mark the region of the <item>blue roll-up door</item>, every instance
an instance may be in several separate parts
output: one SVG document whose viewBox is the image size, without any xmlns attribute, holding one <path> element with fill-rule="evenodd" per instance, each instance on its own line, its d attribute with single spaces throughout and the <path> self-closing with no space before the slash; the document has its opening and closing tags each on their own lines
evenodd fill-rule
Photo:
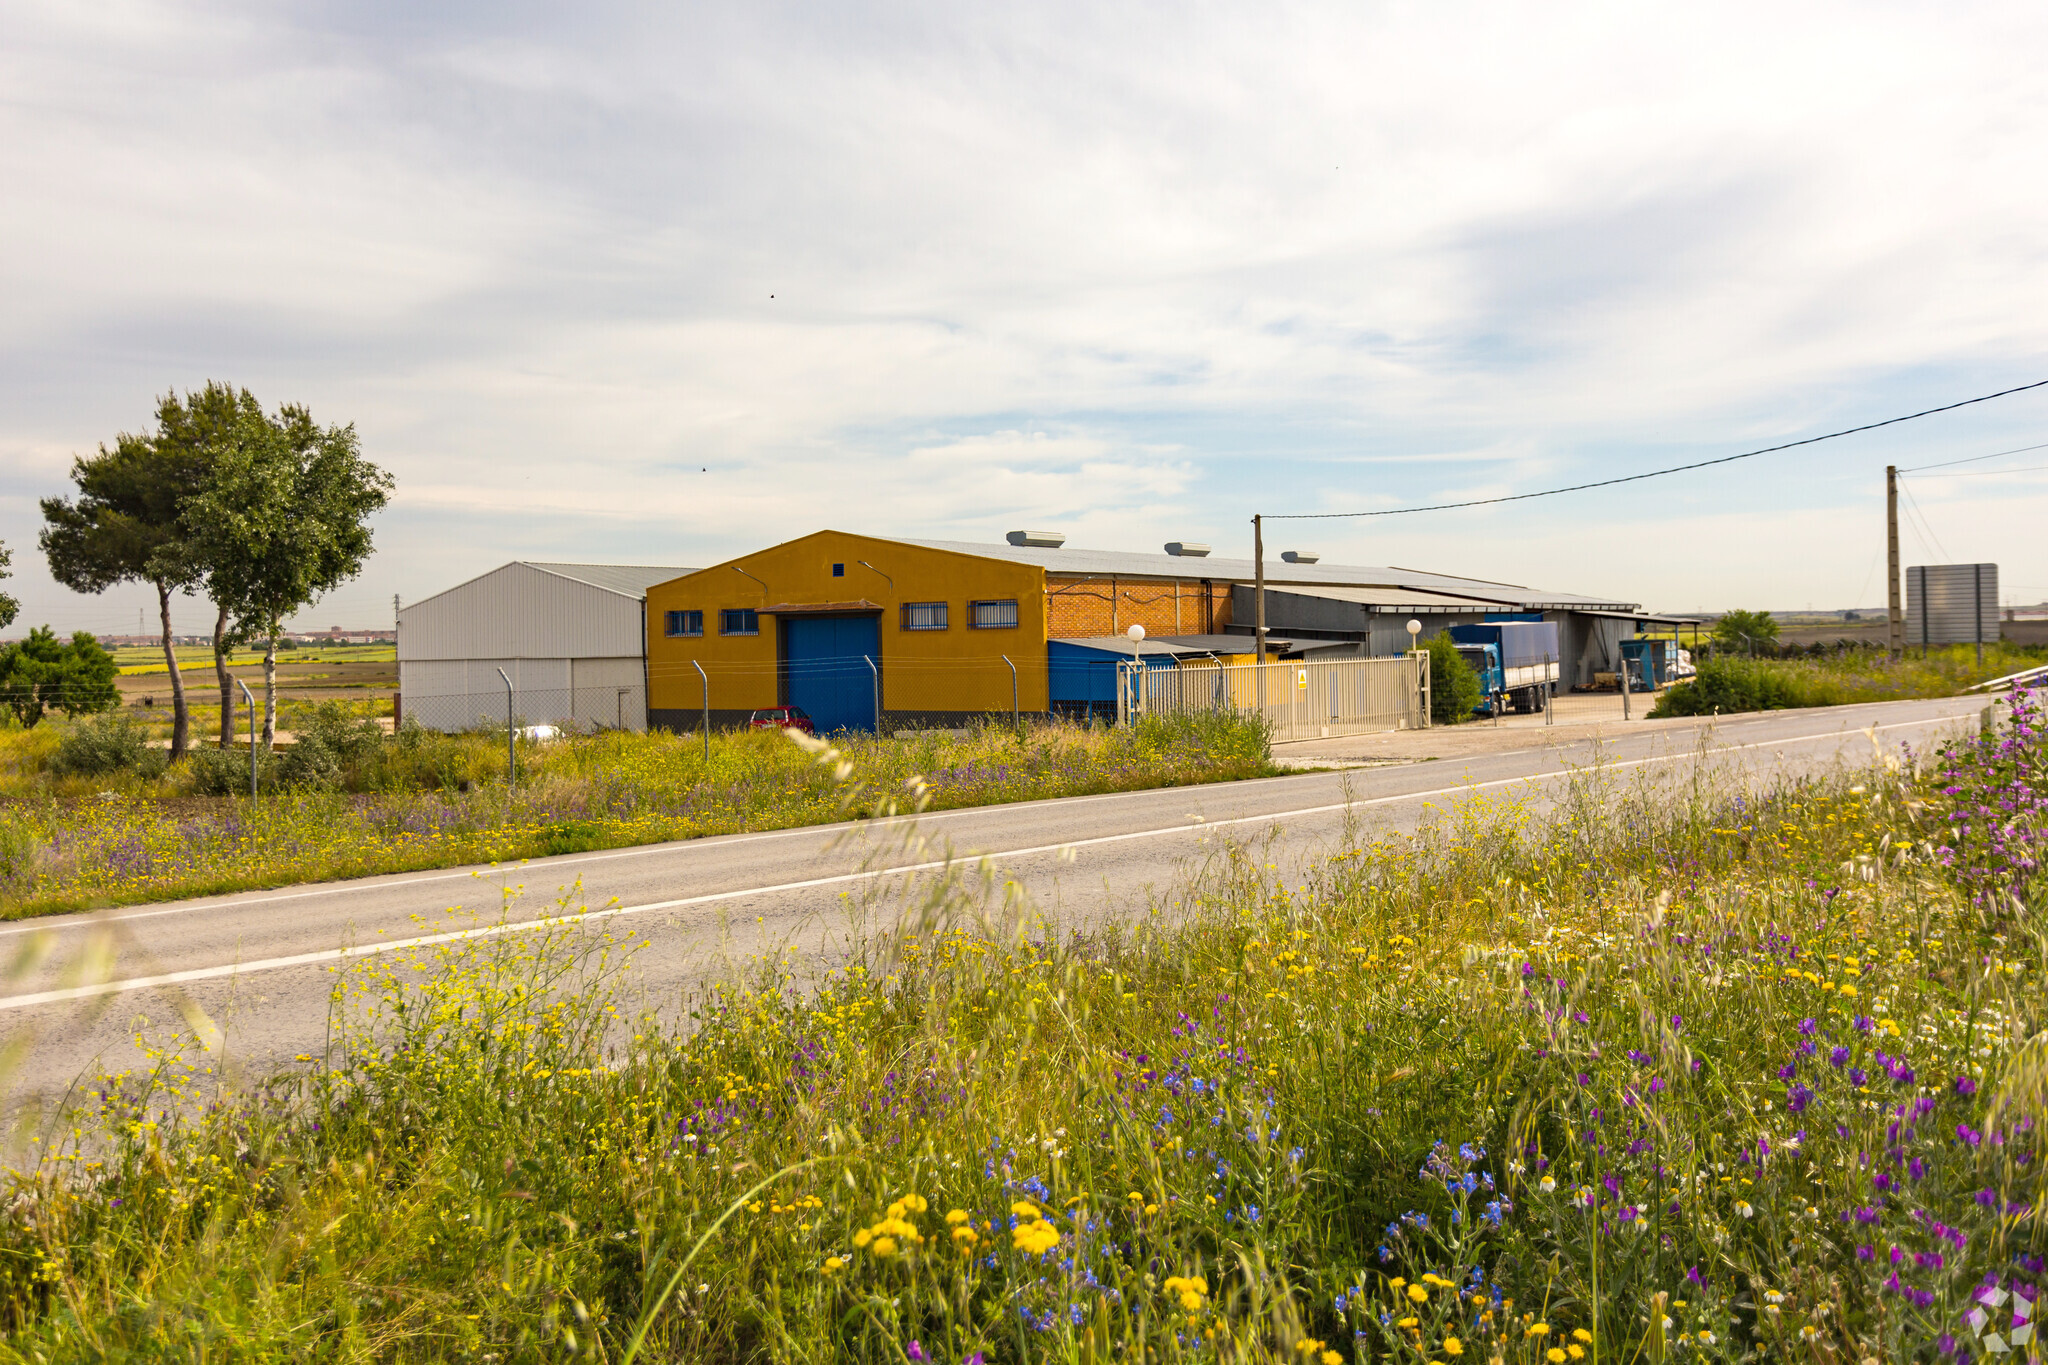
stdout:
<svg viewBox="0 0 2048 1365">
<path fill-rule="evenodd" d="M 880 664 L 878 617 L 866 615 L 848 616 L 789 617 L 782 624 L 783 662 L 787 704 L 801 708 L 811 717 L 816 732 L 822 735 L 840 729 L 873 731 L 876 727 L 873 675 L 866 660 L 870 657 Z"/>
</svg>

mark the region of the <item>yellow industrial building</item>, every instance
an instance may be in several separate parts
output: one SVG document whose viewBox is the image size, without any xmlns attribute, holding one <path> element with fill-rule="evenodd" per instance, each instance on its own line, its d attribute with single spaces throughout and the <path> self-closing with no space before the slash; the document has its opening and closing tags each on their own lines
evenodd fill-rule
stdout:
<svg viewBox="0 0 2048 1365">
<path fill-rule="evenodd" d="M 1122 662 L 1157 668 L 1249 660 L 1252 563 L 1210 559 L 1208 546 L 1175 542 L 1161 555 L 1069 549 L 1057 533 L 1012 532 L 1005 544 L 890 539 L 826 530 L 654 584 L 645 593 L 647 722 L 678 731 L 745 724 L 755 712 L 779 706 L 800 706 L 820 731 L 956 724 L 974 717 L 1008 713 L 1088 715 L 1114 709 L 1115 669 Z M 1312 553 L 1289 551 L 1268 565 L 1269 654 L 1295 658 L 1397 654 L 1410 646 L 1401 622 L 1420 612 L 1434 625 L 1504 613 L 1606 616 L 1635 611 L 1635 606 L 1410 571 L 1323 566 Z M 1132 625 L 1145 627 L 1142 643 L 1126 638 Z"/>
</svg>

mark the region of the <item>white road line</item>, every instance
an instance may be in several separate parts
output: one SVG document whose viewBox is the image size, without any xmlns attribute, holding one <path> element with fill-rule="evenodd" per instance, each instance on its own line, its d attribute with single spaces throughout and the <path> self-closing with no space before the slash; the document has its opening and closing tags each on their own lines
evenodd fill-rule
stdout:
<svg viewBox="0 0 2048 1365">
<path fill-rule="evenodd" d="M 955 859 L 949 858 L 627 906 L 619 906 L 416 937 L 181 971 L 0 998 L 0 1010 L 21 1009 L 250 973 L 373 957 L 410 949 L 627 916 L 825 887 L 984 861 L 1019 858 L 1151 838 L 1198 833 L 1225 827 L 1282 821 L 1345 810 L 1456 795 L 1574 775 L 1587 769 L 1566 768 L 1554 771 L 1235 818 L 1043 844 Z M 1943 724 L 1957 717 L 1934 718 L 1724 747 L 1714 755 L 1842 738 L 1846 735 Z M 1690 753 L 1618 761 L 1601 766 L 1608 770 L 1672 762 L 1697 757 Z"/>
<path fill-rule="evenodd" d="M 206 898 L 157 908 L 129 910 L 110 914 L 65 916 L 60 923 L 27 921 L 0 928 L 0 938 L 215 910 L 223 910 L 310 898 L 425 885 L 441 881 L 477 879 L 482 870 L 473 869 L 412 874 L 378 874 L 391 880 L 368 877 L 303 890 L 260 894 L 235 893 L 242 899 Z M 541 870 L 700 849 L 714 849 L 740 843 L 757 843 L 844 828 L 883 830 L 904 823 L 924 824 L 998 812 L 1010 806 L 1040 806 L 1052 803 L 1036 801 L 964 808 L 887 819 L 792 827 L 784 830 L 746 832 L 559 857 L 543 862 L 493 865 L 509 873 L 513 865 Z M 1159 796 L 1163 791 L 1188 789 L 1148 789 L 1058 799 L 1064 808 L 1099 802 Z M 1232 792 L 1304 775 L 1299 773 L 1214 786 Z M 1956 720 L 1962 716 L 1939 716 L 1876 727 L 1891 729 Z M 1711 719 L 1706 727 L 1677 727 L 1641 733 L 1647 736 L 1669 736 L 1712 727 Z M 1498 759 L 1557 749 L 1536 748 L 1466 757 Z M 1772 742 L 1799 743 L 1849 732 L 1845 730 Z M 1769 746 L 1757 744 L 1725 746 L 1727 750 Z M 1572 744 L 1600 741 L 1598 736 Z"/>
</svg>

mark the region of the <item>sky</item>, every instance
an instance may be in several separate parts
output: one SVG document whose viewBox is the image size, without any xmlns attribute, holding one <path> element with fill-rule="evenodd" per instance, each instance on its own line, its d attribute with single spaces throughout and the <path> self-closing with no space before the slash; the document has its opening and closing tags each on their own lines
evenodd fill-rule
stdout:
<svg viewBox="0 0 2048 1365">
<path fill-rule="evenodd" d="M 397 484 L 364 573 L 295 620 L 358 627 L 512 558 L 701 566 L 819 529 L 959 540 L 1054 528 L 1081 546 L 1142 551 L 1189 539 L 1248 556 L 1251 516 L 1381 510 L 1535 490 L 1734 454 L 2048 378 L 2047 8 L 2032 3 L 1479 6 L 1453 3 L 706 5 L 0 3 L 0 529 L 26 625 L 134 631 L 147 587 L 83 598 L 51 583 L 36 547 L 39 499 L 67 492 L 71 459 L 150 423 L 156 396 L 219 378 L 355 429 Z M 2048 445 L 2048 388 L 1855 437 L 1598 492 L 1452 512 L 1272 523 L 1267 547 L 1638 600 L 1657 611 L 1881 606 L 1884 472 Z M 1905 563 L 1995 561 L 2008 602 L 2048 601 L 2048 448 L 1906 476 Z M 178 629 L 210 628 L 210 609 L 184 602 Z"/>
</svg>

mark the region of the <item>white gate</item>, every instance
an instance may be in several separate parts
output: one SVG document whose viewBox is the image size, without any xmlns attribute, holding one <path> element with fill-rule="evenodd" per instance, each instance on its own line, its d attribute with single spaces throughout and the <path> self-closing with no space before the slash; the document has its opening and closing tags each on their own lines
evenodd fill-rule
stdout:
<svg viewBox="0 0 2048 1365">
<path fill-rule="evenodd" d="M 1429 724 L 1429 657 L 1424 651 L 1394 657 L 1232 665 L 1212 660 L 1184 659 L 1170 669 L 1119 664 L 1118 716 L 1126 724 L 1136 715 L 1228 709 L 1264 714 L 1275 742 L 1425 727 Z"/>
</svg>

